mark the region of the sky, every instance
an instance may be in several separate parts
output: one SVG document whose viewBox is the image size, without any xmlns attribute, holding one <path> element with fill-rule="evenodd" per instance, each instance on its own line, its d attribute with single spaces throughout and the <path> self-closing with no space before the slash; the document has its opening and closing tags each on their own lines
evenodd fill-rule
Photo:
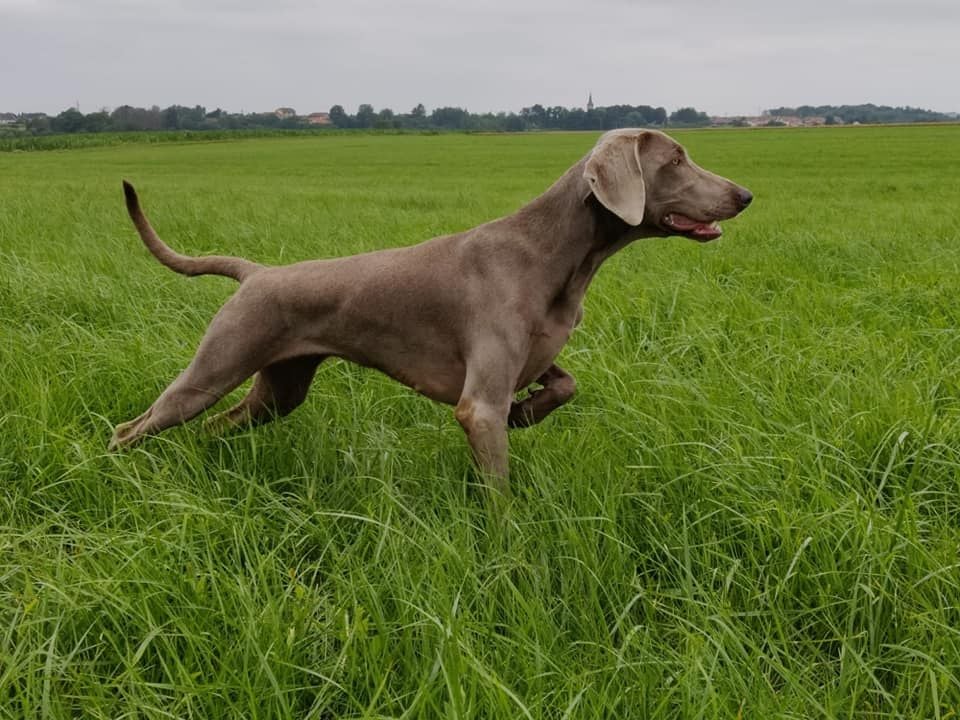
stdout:
<svg viewBox="0 0 960 720">
<path fill-rule="evenodd" d="M 416 105 L 465 107 L 472 112 L 515 111 L 533 104 L 583 107 L 590 92 L 596 105 L 645 104 L 673 110 L 689 105 L 713 115 L 752 115 L 776 106 L 867 103 L 916 106 L 945 112 L 960 112 L 960 39 L 960 0 L 647 0 L 639 3 L 626 0 L 297 0 L 0 0 L 0 112 L 59 112 L 76 104 L 85 113 L 126 104 L 137 106 L 201 105 L 236 112 L 260 112 L 286 105 L 303 115 L 341 104 L 352 114 L 361 102 L 405 113 Z"/>
</svg>

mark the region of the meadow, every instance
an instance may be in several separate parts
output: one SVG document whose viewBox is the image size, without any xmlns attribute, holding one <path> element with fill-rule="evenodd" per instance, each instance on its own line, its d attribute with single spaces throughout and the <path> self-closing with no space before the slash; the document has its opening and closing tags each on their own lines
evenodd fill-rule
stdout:
<svg viewBox="0 0 960 720">
<path fill-rule="evenodd" d="M 139 414 L 187 363 L 209 319 L 236 286 L 227 278 L 184 278 L 159 265 L 141 245 L 122 207 L 121 177 L 133 181 L 160 236 L 182 252 L 234 254 L 273 264 L 409 244 L 509 213 L 539 193 L 594 144 L 593 134 L 289 137 L 0 154 L 0 718 L 957 718 L 960 700 L 960 126 L 676 132 L 697 162 L 750 188 L 757 199 L 717 242 L 702 246 L 680 238 L 639 241 L 608 261 L 587 294 L 584 321 L 558 359 L 578 380 L 578 396 L 540 425 L 511 433 L 513 502 L 502 520 L 491 516 L 451 409 L 431 402 L 376 373 L 334 360 L 321 366 L 307 402 L 287 419 L 217 438 L 195 421 L 118 455 L 105 452 L 113 425 Z"/>
</svg>

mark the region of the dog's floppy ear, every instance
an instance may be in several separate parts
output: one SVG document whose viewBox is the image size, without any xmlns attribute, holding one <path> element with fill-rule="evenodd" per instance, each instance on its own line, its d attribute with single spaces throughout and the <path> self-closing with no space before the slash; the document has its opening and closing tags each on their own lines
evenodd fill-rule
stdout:
<svg viewBox="0 0 960 720">
<path fill-rule="evenodd" d="M 587 181 L 593 194 L 601 204 L 631 226 L 640 225 L 643 220 L 645 204 L 645 188 L 639 154 L 644 133 L 611 134 L 601 140 L 588 158 L 583 175 Z"/>
</svg>

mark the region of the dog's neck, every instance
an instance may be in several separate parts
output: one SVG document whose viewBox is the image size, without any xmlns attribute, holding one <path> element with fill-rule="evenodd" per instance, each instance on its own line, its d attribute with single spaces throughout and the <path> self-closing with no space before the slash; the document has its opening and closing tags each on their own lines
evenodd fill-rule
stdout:
<svg viewBox="0 0 960 720">
<path fill-rule="evenodd" d="M 522 219 L 528 241 L 536 247 L 538 267 L 543 270 L 553 299 L 563 299 L 579 304 L 600 265 L 610 256 L 634 240 L 646 235 L 642 228 L 629 226 L 603 206 L 592 193 L 583 175 L 586 157 L 572 167 L 545 192 L 518 211 L 517 216 Z"/>
</svg>

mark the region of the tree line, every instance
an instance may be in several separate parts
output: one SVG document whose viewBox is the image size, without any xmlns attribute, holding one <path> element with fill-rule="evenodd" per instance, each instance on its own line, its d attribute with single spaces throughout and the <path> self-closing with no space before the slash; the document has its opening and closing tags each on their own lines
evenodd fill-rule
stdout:
<svg viewBox="0 0 960 720">
<path fill-rule="evenodd" d="M 824 105 L 818 106 L 804 105 L 796 107 L 780 107 L 766 110 L 764 114 L 776 117 L 791 116 L 804 118 L 813 117 L 824 117 L 827 124 L 843 123 L 878 124 L 922 122 L 939 122 L 957 119 L 956 115 L 947 114 L 909 106 L 895 107 L 870 104 L 858 105 Z"/>
<path fill-rule="evenodd" d="M 348 113 L 341 104 L 329 109 L 329 127 L 344 129 L 451 130 L 465 131 L 516 132 L 532 130 L 607 130 L 622 127 L 645 126 L 701 126 L 709 124 L 709 116 L 692 108 L 682 108 L 669 114 L 664 108 L 645 105 L 612 105 L 588 110 L 535 104 L 518 112 L 472 113 L 461 107 L 438 107 L 428 112 L 422 103 L 405 113 L 396 113 L 388 108 L 377 110 L 370 104 L 361 104 L 355 114 Z M 53 116 L 36 113 L 17 116 L 16 125 L 21 131 L 36 135 L 46 134 L 180 130 L 297 129 L 323 126 L 312 123 L 309 117 L 286 113 L 229 113 L 219 108 L 209 112 L 202 106 L 191 107 L 175 105 L 162 109 L 157 106 L 146 108 L 123 105 L 111 111 L 102 110 L 85 114 L 73 107 Z"/>
<path fill-rule="evenodd" d="M 681 108 L 669 114 L 664 107 L 622 104 L 583 109 L 535 104 L 518 112 L 472 113 L 465 108 L 449 106 L 435 108 L 428 112 L 422 103 L 404 113 L 397 113 L 389 108 L 377 110 L 370 104 L 361 104 L 352 115 L 340 104 L 330 107 L 327 125 L 311 122 L 311 117 L 297 115 L 288 109 L 284 112 L 231 113 L 218 108 L 211 111 L 200 105 L 143 108 L 123 105 L 111 111 L 105 109 L 85 114 L 72 107 L 54 116 L 37 113 L 16 115 L 4 114 L 5 124 L 0 125 L 0 132 L 36 135 L 82 133 L 177 130 L 280 130 L 331 127 L 340 129 L 437 130 L 496 132 L 516 132 L 542 130 L 588 130 L 601 131 L 624 127 L 701 127 L 712 123 L 707 114 L 692 107 Z M 824 117 L 827 124 L 927 122 L 957 120 L 956 116 L 917 108 L 865 105 L 779 107 L 763 111 L 772 120 L 767 124 L 778 124 L 776 117 Z"/>
<path fill-rule="evenodd" d="M 389 129 L 434 129 L 495 132 L 499 131 L 516 132 L 531 130 L 603 130 L 635 126 L 663 126 L 669 124 L 709 124 L 709 119 L 705 113 L 699 113 L 692 108 L 682 109 L 668 115 L 664 108 L 645 105 L 615 105 L 595 108 L 588 110 L 536 104 L 523 108 L 520 112 L 472 113 L 461 107 L 438 107 L 428 113 L 421 103 L 407 113 L 397 114 L 388 108 L 376 111 L 372 105 L 362 103 L 355 115 L 348 114 L 341 105 L 334 105 L 329 112 L 331 122 L 338 128 Z"/>
<path fill-rule="evenodd" d="M 303 124 L 303 118 L 282 118 L 273 113 L 229 113 L 219 108 L 209 112 L 202 106 L 190 107 L 175 105 L 162 109 L 157 106 L 146 108 L 123 105 L 111 111 L 102 110 L 85 114 L 74 108 L 68 108 L 54 117 L 39 113 L 29 113 L 18 116 L 19 123 L 29 134 L 118 132 L 175 130 L 291 129 L 301 128 Z"/>
</svg>

